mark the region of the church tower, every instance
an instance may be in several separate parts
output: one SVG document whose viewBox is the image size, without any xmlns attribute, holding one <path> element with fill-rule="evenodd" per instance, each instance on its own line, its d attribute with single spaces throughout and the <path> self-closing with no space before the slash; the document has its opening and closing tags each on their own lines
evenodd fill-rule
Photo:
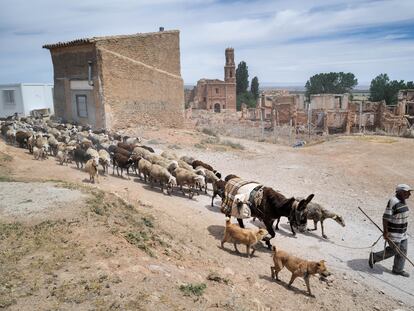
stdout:
<svg viewBox="0 0 414 311">
<path fill-rule="evenodd" d="M 225 51 L 226 63 L 224 68 L 225 72 L 225 82 L 230 83 L 236 83 L 236 79 L 235 75 L 236 71 L 235 69 L 234 54 L 234 49 L 232 48 L 227 48 Z"/>
</svg>

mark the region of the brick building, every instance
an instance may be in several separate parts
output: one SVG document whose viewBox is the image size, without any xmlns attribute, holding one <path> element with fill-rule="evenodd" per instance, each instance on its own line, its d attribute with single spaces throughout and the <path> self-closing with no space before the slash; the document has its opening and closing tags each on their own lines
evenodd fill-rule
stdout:
<svg viewBox="0 0 414 311">
<path fill-rule="evenodd" d="M 180 70 L 180 58 L 179 31 L 164 31 L 161 27 L 159 32 L 128 35 L 88 38 L 42 46 L 50 51 L 54 68 L 54 105 L 55 115 L 67 121 L 76 121 L 82 124 L 89 124 L 97 128 L 103 127 L 116 129 L 130 127 L 138 125 L 158 125 L 178 127 L 184 123 L 184 88 Z"/>
<path fill-rule="evenodd" d="M 236 111 L 236 79 L 235 74 L 236 72 L 234 58 L 234 48 L 227 48 L 225 51 L 226 62 L 224 68 L 224 81 L 217 79 L 203 79 L 199 80 L 196 87 L 191 91 L 191 95 L 188 99 L 192 104 L 193 109 L 202 109 L 216 112 L 220 112 L 223 110 Z"/>
</svg>

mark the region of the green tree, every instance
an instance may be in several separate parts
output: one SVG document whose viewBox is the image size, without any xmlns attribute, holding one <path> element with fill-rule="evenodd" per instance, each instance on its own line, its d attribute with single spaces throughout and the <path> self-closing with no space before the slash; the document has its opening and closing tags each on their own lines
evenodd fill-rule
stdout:
<svg viewBox="0 0 414 311">
<path fill-rule="evenodd" d="M 259 97 L 259 84 L 257 76 L 256 76 L 252 79 L 251 84 L 251 92 L 255 100 L 257 100 Z"/>
<path fill-rule="evenodd" d="M 353 73 L 335 72 L 331 72 L 329 73 L 323 73 L 317 74 L 313 76 L 307 81 L 305 85 L 306 91 L 306 96 L 309 98 L 311 94 L 328 94 L 326 93 L 337 94 L 350 93 L 354 87 L 358 84 L 358 82 Z"/>
<path fill-rule="evenodd" d="M 398 91 L 402 89 L 412 88 L 414 85 L 412 81 L 405 83 L 404 80 L 396 81 L 398 80 L 390 80 L 387 74 L 380 74 L 371 81 L 370 88 L 370 101 L 378 101 L 385 100 L 387 105 L 396 105 L 398 101 Z"/>
<path fill-rule="evenodd" d="M 387 74 L 380 74 L 371 81 L 370 88 L 370 100 L 373 101 L 380 101 L 385 99 L 386 97 L 386 90 L 387 86 L 389 83 L 389 78 Z"/>
<path fill-rule="evenodd" d="M 248 108 L 252 108 L 256 107 L 256 100 L 251 92 L 245 91 L 237 96 L 236 106 L 238 111 L 240 111 L 242 103 L 246 104 Z"/>
<path fill-rule="evenodd" d="M 237 69 L 236 70 L 236 94 L 238 95 L 242 93 L 247 91 L 249 84 L 248 77 L 249 77 L 247 64 L 243 61 L 241 61 L 238 65 Z"/>
</svg>

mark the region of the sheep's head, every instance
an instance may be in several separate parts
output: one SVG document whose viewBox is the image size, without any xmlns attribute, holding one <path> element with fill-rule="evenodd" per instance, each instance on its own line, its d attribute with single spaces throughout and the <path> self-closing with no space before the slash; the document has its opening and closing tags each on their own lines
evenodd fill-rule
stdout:
<svg viewBox="0 0 414 311">
<path fill-rule="evenodd" d="M 196 186 L 203 187 L 205 186 L 205 177 L 201 175 L 197 175 L 199 176 L 195 177 L 195 182 Z"/>
<path fill-rule="evenodd" d="M 170 176 L 168 183 L 170 186 L 177 186 L 177 182 L 175 177 L 174 176 Z"/>
</svg>

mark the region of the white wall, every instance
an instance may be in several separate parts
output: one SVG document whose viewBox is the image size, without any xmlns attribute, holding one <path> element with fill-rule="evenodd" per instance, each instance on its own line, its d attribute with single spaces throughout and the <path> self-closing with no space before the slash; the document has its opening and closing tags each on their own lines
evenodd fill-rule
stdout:
<svg viewBox="0 0 414 311">
<path fill-rule="evenodd" d="M 17 112 L 18 113 L 22 115 L 24 114 L 24 109 L 21 88 L 20 84 L 14 84 L 10 85 L 0 85 L 0 117 L 5 117 L 10 116 Z M 5 91 L 6 90 L 13 90 L 14 92 L 14 98 L 15 102 L 14 105 L 11 105 L 6 103 L 5 104 L 3 91 Z"/>
<path fill-rule="evenodd" d="M 22 93 L 24 108 L 24 115 L 30 115 L 30 111 L 37 109 L 42 109 L 49 108 L 52 114 L 54 113 L 53 100 L 53 84 L 22 84 Z"/>
</svg>

